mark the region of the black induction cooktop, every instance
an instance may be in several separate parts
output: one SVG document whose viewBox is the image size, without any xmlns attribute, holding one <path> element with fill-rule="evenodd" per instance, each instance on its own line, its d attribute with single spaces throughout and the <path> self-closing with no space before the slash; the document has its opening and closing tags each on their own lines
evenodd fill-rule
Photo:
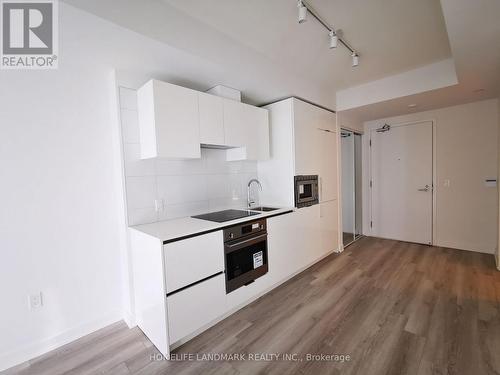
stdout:
<svg viewBox="0 0 500 375">
<path fill-rule="evenodd" d="M 219 223 L 252 216 L 259 215 L 259 212 L 255 212 L 247 210 L 239 210 L 232 209 L 228 210 L 221 211 L 198 215 L 191 217 L 209 221 L 217 222 Z"/>
</svg>

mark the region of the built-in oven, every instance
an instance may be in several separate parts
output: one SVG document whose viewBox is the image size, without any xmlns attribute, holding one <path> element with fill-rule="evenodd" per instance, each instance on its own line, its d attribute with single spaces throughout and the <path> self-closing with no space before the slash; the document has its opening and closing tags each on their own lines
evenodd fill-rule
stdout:
<svg viewBox="0 0 500 375">
<path fill-rule="evenodd" d="M 294 186 L 295 196 L 295 206 L 298 208 L 310 206 L 319 203 L 318 182 L 318 175 L 299 175 L 294 177 L 295 188 Z"/>
<path fill-rule="evenodd" d="M 225 259 L 226 281 L 226 293 L 229 293 L 241 287 L 251 283 L 268 272 L 267 233 L 266 219 L 256 220 L 257 221 L 248 222 L 228 228 L 224 230 L 224 245 Z"/>
</svg>

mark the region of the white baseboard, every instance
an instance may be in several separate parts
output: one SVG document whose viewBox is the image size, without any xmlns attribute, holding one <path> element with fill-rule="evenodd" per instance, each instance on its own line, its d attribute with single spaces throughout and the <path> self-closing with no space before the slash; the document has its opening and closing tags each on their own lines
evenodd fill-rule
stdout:
<svg viewBox="0 0 500 375">
<path fill-rule="evenodd" d="M 437 242 L 433 244 L 433 246 L 462 250 L 480 253 L 487 254 L 494 254 L 494 250 L 493 249 L 483 250 L 485 249 L 481 249 L 480 250 L 481 246 L 475 246 L 475 244 L 470 244 L 458 243 L 442 241 L 439 242 L 435 241 Z"/>
<path fill-rule="evenodd" d="M 500 261 L 499 254 L 497 251 L 495 254 L 495 259 L 497 268 L 500 272 Z"/>
<path fill-rule="evenodd" d="M 132 313 L 128 311 L 124 311 L 126 312 L 123 312 L 123 319 L 129 328 L 133 328 L 138 325 L 137 324 L 135 314 Z"/>
<path fill-rule="evenodd" d="M 14 349 L 9 352 L 0 354 L 0 371 L 2 371 L 39 356 L 73 341 L 123 319 L 122 312 L 118 311 L 95 321 L 85 323 L 69 329 L 62 333 L 52 337 L 43 339 L 20 348 Z"/>
</svg>

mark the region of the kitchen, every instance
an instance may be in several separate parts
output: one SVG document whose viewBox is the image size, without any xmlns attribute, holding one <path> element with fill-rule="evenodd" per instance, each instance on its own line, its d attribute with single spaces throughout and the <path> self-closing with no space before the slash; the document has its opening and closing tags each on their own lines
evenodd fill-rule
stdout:
<svg viewBox="0 0 500 375">
<path fill-rule="evenodd" d="M 136 188 L 140 168 L 147 168 L 153 157 L 165 167 L 169 158 L 184 159 L 172 162 L 185 165 L 178 175 L 156 175 L 158 194 L 150 214 L 162 218 L 162 211 L 185 195 L 191 200 L 199 199 L 186 192 L 191 188 L 173 189 L 180 196 L 171 196 L 162 193 L 162 186 L 175 185 L 194 161 L 197 165 L 194 176 L 219 179 L 203 198 L 209 203 L 187 201 L 176 204 L 180 217 L 149 223 L 135 217 L 137 210 L 144 207 L 130 206 L 135 200 L 126 193 L 129 205 L 130 239 L 133 297 L 136 323 L 166 358 L 175 348 L 330 254 L 340 251 L 337 165 L 338 133 L 335 113 L 295 98 L 290 98 L 259 108 L 240 103 L 241 93 L 227 87 L 217 86 L 203 93 L 152 79 L 135 92 L 126 88 L 119 88 L 121 108 L 122 134 L 138 134 L 140 153 L 136 154 L 137 159 L 125 158 L 125 186 L 130 187 L 127 172 L 129 163 L 134 166 L 132 194 L 145 194 Z M 198 193 L 204 182 L 199 178 L 194 184 Z M 213 164 L 206 170 L 213 157 L 217 159 L 217 167 Z M 254 174 L 240 173 L 241 168 Z M 221 190 L 225 190 L 227 195 L 222 199 Z"/>
<path fill-rule="evenodd" d="M 0 323 L 0 372 L 10 375 L 216 373 L 244 374 L 267 373 L 425 374 L 430 373 L 485 374 L 500 372 L 498 173 L 500 121 L 500 56 L 494 47 L 500 38 L 498 0 L 347 1 L 335 0 L 161 0 L 133 1 L 103 0 L 0 0 L 2 37 L 0 41 L 0 196 L 4 197 L 0 218 L 0 293 L 3 302 Z M 41 64 L 19 65 L 34 55 Z"/>
</svg>

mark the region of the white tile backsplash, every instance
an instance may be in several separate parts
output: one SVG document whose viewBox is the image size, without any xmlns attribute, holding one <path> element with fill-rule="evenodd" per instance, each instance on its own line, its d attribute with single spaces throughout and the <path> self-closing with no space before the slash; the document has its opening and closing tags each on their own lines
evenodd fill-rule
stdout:
<svg viewBox="0 0 500 375">
<path fill-rule="evenodd" d="M 252 161 L 242 161 L 230 162 L 226 161 L 226 150 L 212 149 L 202 149 L 201 158 L 193 160 L 140 159 L 139 129 L 137 113 L 137 98 L 136 91 L 126 88 L 120 88 L 120 100 L 123 142 L 123 152 L 126 183 L 127 208 L 129 226 L 176 218 L 190 216 L 207 212 L 231 208 L 244 208 L 246 204 L 246 186 L 249 180 L 257 177 L 257 163 Z M 155 211 L 155 200 L 162 201 L 159 211 Z"/>
<path fill-rule="evenodd" d="M 156 176 L 130 176 L 126 177 L 127 201 L 127 206 L 128 210 L 155 207 L 155 199 L 157 199 L 157 191 Z"/>
<path fill-rule="evenodd" d="M 181 160 L 156 159 L 156 175 L 163 175 L 167 176 L 172 175 L 200 174 L 204 174 L 206 172 L 204 154 L 202 149 L 202 159 Z"/>
<path fill-rule="evenodd" d="M 139 143 L 140 141 L 139 135 L 138 114 L 137 110 L 121 109 L 121 117 L 122 131 L 123 143 L 127 144 L 128 143 Z"/>
<path fill-rule="evenodd" d="M 127 177 L 132 176 L 152 176 L 156 175 L 156 159 L 148 159 L 140 160 L 140 143 L 123 143 L 123 154 L 124 160 L 125 174 Z"/>
<path fill-rule="evenodd" d="M 246 197 L 244 198 L 237 198 L 239 199 L 231 198 L 221 198 L 211 199 L 209 202 L 209 212 L 210 212 L 227 209 L 232 208 L 232 209 L 236 209 L 241 208 L 241 209 L 246 208 Z"/>
<path fill-rule="evenodd" d="M 179 175 L 175 176 L 157 176 L 158 195 L 160 199 L 163 199 L 166 204 L 179 204 L 184 202 L 187 203 L 197 201 L 203 201 L 208 199 L 207 190 L 207 175 Z"/>
<path fill-rule="evenodd" d="M 137 225 L 156 222 L 159 217 L 157 212 L 154 207 L 149 207 L 151 208 L 133 209 L 129 210 L 128 213 L 129 225 Z"/>
<path fill-rule="evenodd" d="M 178 204 L 166 205 L 162 211 L 160 215 L 160 220 L 165 220 L 205 213 L 209 211 L 209 201 L 205 200 L 204 201 L 192 202 Z"/>
</svg>

